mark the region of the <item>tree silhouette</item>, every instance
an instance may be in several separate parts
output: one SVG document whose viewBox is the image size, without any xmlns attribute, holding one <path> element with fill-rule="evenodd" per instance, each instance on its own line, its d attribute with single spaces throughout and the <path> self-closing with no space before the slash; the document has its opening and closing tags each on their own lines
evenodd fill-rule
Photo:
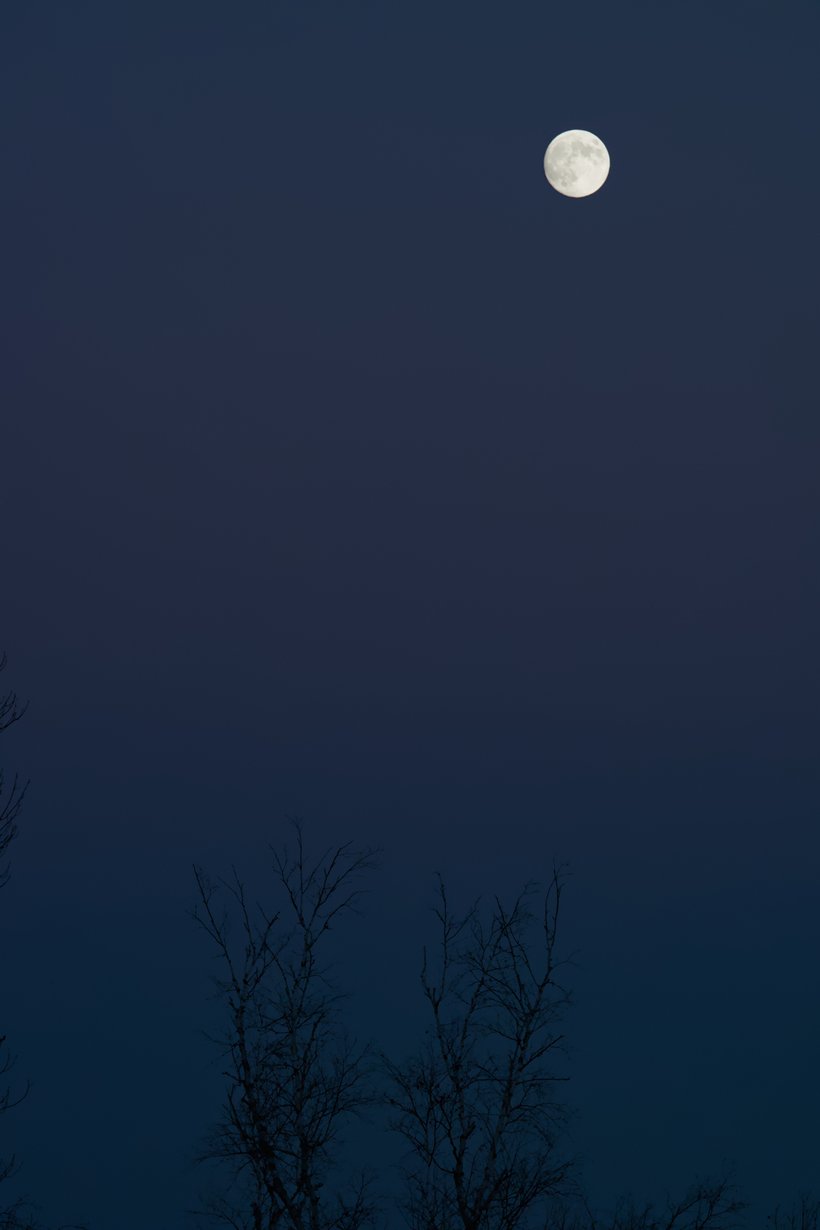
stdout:
<svg viewBox="0 0 820 1230">
<path fill-rule="evenodd" d="M 564 872 L 556 867 L 544 895 L 540 921 L 540 951 L 527 944 L 527 930 L 535 919 L 527 903 L 536 886 L 529 883 L 508 912 L 497 897 L 488 925 L 481 923 L 477 902 L 460 922 L 450 913 L 444 884 L 439 875 L 439 904 L 434 911 L 441 927 L 441 970 L 437 979 L 430 978 L 425 947 L 420 980 L 434 1019 L 421 1054 L 400 1065 L 381 1053 L 390 1088 L 386 1101 L 395 1113 L 390 1125 L 408 1141 L 413 1163 L 403 1169 L 407 1192 L 404 1204 L 412 1230 L 512 1230 L 526 1224 L 531 1213 L 568 1189 L 573 1164 L 558 1152 L 558 1136 L 567 1114 L 556 1098 L 556 1084 L 566 1078 L 546 1069 L 545 1060 L 562 1047 L 563 1035 L 556 1028 L 571 998 L 557 977 L 564 962 L 556 957 L 556 940 Z"/>
<path fill-rule="evenodd" d="M 317 961 L 321 938 L 346 911 L 358 913 L 355 904 L 362 890 L 351 887 L 358 874 L 376 866 L 377 850 L 352 851 L 349 842 L 325 853 L 310 870 L 305 863 L 301 825 L 296 821 L 297 850 L 294 862 L 272 850 L 275 869 L 293 927 L 280 936 L 280 913 L 269 915 L 257 904 L 258 920 L 252 919 L 244 888 L 233 870 L 233 882 L 217 882 L 231 897 L 241 923 L 242 939 L 235 952 L 229 941 L 227 914 L 217 921 L 213 903 L 219 888 L 194 867 L 200 900 L 192 915 L 212 940 L 226 976 L 215 981 L 230 1018 L 227 1034 L 215 1040 L 228 1060 L 228 1090 L 222 1118 L 196 1161 L 215 1160 L 227 1164 L 239 1191 L 230 1198 L 212 1197 L 201 1214 L 241 1230 L 359 1230 L 372 1222 L 376 1211 L 367 1194 L 369 1182 L 363 1171 L 350 1192 L 337 1187 L 333 1201 L 323 1197 L 341 1122 L 375 1100 L 367 1085 L 367 1046 L 358 1052 L 341 1028 L 335 1003 L 341 999 Z"/>
<path fill-rule="evenodd" d="M 17 833 L 16 820 L 29 784 L 28 782 L 20 789 L 17 775 L 15 775 L 9 795 L 3 803 L 5 780 L 3 770 L 0 766 L 0 859 L 1 861 Z M 5 731 L 22 717 L 28 706 L 18 707 L 18 698 L 12 690 L 4 697 L 0 698 L 0 732 Z M 0 860 L 0 887 L 7 884 L 10 872 L 8 865 L 4 868 Z M 5 651 L 0 659 L 0 673 L 4 670 L 7 664 Z"/>
<path fill-rule="evenodd" d="M 4 801 L 5 781 L 3 770 L 0 766 L 0 861 L 4 858 L 18 831 L 16 822 L 29 782 L 20 789 L 16 774 L 10 792 Z M 27 706 L 19 707 L 16 694 L 12 691 L 0 699 L 0 732 L 4 731 L 21 718 Z M 0 1209 L 0 1230 L 11 1230 L 24 1224 L 25 1209 L 23 1199 L 18 1200 Z M 9 1083 L 0 1092 L 0 1114 L 4 1114 L 22 1101 L 31 1089 L 28 1081 L 22 1093 L 15 1096 Z M 0 1079 L 5 1078 L 10 1072 L 17 1060 L 6 1049 L 6 1034 L 1 1034 L 0 1039 Z M 15 1155 L 6 1158 L 0 1157 L 0 1186 L 6 1183 L 18 1172 Z M 0 864 L 0 888 L 6 885 L 10 875 L 10 866 Z M 7 661 L 5 651 L 0 659 L 0 671 L 5 669 Z"/>
<path fill-rule="evenodd" d="M 771 1230 L 820 1230 L 820 1200 L 815 1200 L 807 1193 L 801 1193 L 798 1202 L 787 1212 L 781 1212 L 778 1206 L 766 1221 Z"/>
<path fill-rule="evenodd" d="M 13 780 L 10 792 L 3 803 L 5 783 L 3 771 L 0 767 L 0 860 L 4 856 L 18 832 L 16 822 L 29 782 L 20 787 L 17 774 Z M 44 1230 L 37 1220 L 31 1203 L 24 1197 L 19 1197 L 11 1203 L 0 1207 L 0 1230 Z M 18 698 L 12 690 L 0 699 L 0 732 L 5 731 L 22 717 L 29 704 L 18 708 Z M 29 1094 L 32 1085 L 27 1081 L 24 1091 L 15 1097 L 9 1084 L 0 1091 L 0 1116 L 17 1105 Z M 17 1060 L 6 1050 L 6 1035 L 0 1035 L 0 1080 L 8 1075 Z M 19 1171 L 14 1154 L 6 1158 L 0 1157 L 0 1186 L 9 1181 Z M 8 883 L 11 868 L 0 866 L 0 888 Z M 65 1225 L 59 1230 L 85 1230 L 83 1226 Z M 6 668 L 7 659 L 5 651 L 0 659 L 0 672 Z"/>
<path fill-rule="evenodd" d="M 295 861 L 274 853 L 274 866 L 294 928 L 280 936 L 280 912 L 269 916 L 258 904 L 254 921 L 240 879 L 218 882 L 237 908 L 242 931 L 235 945 L 229 943 L 227 914 L 218 922 L 213 904 L 218 889 L 195 867 L 200 903 L 192 915 L 212 940 L 227 976 L 215 981 L 228 1012 L 229 1032 L 217 1041 L 228 1059 L 225 1113 L 198 1159 L 227 1163 L 231 1176 L 230 1198 L 212 1198 L 203 1214 L 239 1230 L 361 1230 L 376 1223 L 378 1208 L 368 1197 L 364 1171 L 348 1193 L 328 1182 L 342 1121 L 372 1104 L 387 1108 L 391 1127 L 409 1145 L 401 1169 L 405 1188 L 397 1205 L 409 1230 L 735 1230 L 746 1207 L 729 1176 L 701 1179 L 662 1207 L 622 1196 L 611 1213 L 600 1215 L 590 1209 L 577 1163 L 560 1146 L 569 1113 L 558 1092 L 565 1077 L 552 1061 L 564 1050 L 563 1020 L 572 999 L 560 972 L 572 959 L 557 956 L 558 922 L 567 872 L 555 865 L 537 911 L 530 906 L 538 885 L 529 882 L 508 910 L 496 896 L 486 919 L 476 902 L 461 920 L 453 915 L 440 874 L 435 912 L 440 931 L 440 961 L 435 975 L 423 947 L 420 981 L 432 1018 L 417 1054 L 398 1063 L 378 1049 L 372 1070 L 364 1065 L 371 1047 L 356 1052 L 338 1026 L 333 986 L 317 963 L 317 946 L 333 920 L 354 907 L 361 890 L 351 888 L 354 875 L 376 866 L 375 851 L 352 852 L 349 842 L 329 851 L 309 870 L 306 864 L 299 822 Z M 768 1219 L 767 1230 L 820 1230 L 820 1204 L 805 1196 L 786 1214 L 777 1209 Z M 374 1073 L 383 1079 L 381 1091 L 369 1084 Z"/>
<path fill-rule="evenodd" d="M 739 1198 L 728 1167 L 720 1177 L 701 1179 L 692 1184 L 681 1198 L 668 1198 L 664 1209 L 658 1209 L 651 1203 L 637 1204 L 633 1196 L 621 1197 L 612 1213 L 603 1217 L 594 1213 L 580 1190 L 576 1192 L 574 1200 L 561 1205 L 554 1211 L 550 1230 L 735 1230 L 738 1224 L 738 1216 L 749 1206 Z M 787 1230 L 784 1226 L 776 1230 Z"/>
</svg>

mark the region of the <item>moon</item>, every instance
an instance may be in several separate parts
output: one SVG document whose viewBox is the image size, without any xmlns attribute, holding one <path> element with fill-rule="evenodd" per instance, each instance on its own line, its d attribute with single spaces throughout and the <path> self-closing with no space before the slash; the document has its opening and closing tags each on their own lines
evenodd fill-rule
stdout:
<svg viewBox="0 0 820 1230">
<path fill-rule="evenodd" d="M 544 173 L 550 185 L 561 194 L 574 198 L 586 197 L 599 190 L 607 178 L 610 168 L 610 159 L 605 144 L 593 133 L 583 130 L 569 130 L 557 135 L 549 144 L 544 155 Z"/>
</svg>

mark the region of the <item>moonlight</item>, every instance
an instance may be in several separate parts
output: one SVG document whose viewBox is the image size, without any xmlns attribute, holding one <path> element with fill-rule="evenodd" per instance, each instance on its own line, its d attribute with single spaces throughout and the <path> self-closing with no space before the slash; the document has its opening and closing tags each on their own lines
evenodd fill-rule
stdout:
<svg viewBox="0 0 820 1230">
<path fill-rule="evenodd" d="M 556 136 L 548 145 L 544 158 L 544 170 L 547 180 L 554 189 L 563 195 L 575 198 L 588 196 L 600 189 L 609 174 L 610 160 L 606 147 L 598 137 L 586 130 L 569 130 Z"/>
</svg>

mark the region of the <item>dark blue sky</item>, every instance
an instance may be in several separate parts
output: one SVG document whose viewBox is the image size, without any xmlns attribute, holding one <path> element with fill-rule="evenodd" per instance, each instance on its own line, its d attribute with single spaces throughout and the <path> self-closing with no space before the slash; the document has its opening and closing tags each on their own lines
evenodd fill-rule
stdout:
<svg viewBox="0 0 820 1230">
<path fill-rule="evenodd" d="M 261 872 L 267 841 L 281 844 L 296 813 L 314 849 L 349 839 L 385 847 L 384 865 L 342 955 L 355 1032 L 400 1049 L 425 1019 L 417 975 L 438 868 L 462 908 L 481 892 L 511 895 L 561 857 L 573 865 L 563 936 L 580 953 L 571 1023 L 574 1133 L 594 1198 L 605 1206 L 625 1188 L 654 1197 L 730 1160 L 757 1213 L 817 1182 L 820 715 L 820 401 L 817 384 L 820 10 L 808 0 L 574 0 L 570 3 L 89 3 L 40 0 L 0 12 L 0 482 L 2 486 L 2 678 L 31 708 L 0 743 L 0 764 L 32 780 L 0 909 L 3 939 L 2 1027 L 36 1088 L 5 1127 L 22 1164 L 21 1181 L 50 1218 L 88 1217 L 93 1230 L 177 1230 L 202 1181 L 188 1161 L 220 1103 L 219 1070 L 198 1031 L 217 1022 L 209 947 L 185 914 L 195 902 L 191 862 L 273 886 Z M 547 141 L 572 126 L 594 130 L 608 145 L 613 169 L 598 195 L 572 202 L 549 189 L 541 167 Z"/>
</svg>

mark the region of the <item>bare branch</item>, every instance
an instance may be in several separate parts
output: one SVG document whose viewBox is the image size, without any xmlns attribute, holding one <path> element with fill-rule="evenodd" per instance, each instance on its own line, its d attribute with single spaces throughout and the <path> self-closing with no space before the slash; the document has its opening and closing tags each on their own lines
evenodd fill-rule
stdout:
<svg viewBox="0 0 820 1230">
<path fill-rule="evenodd" d="M 787 1212 L 781 1212 L 779 1205 L 767 1219 L 767 1224 L 771 1230 L 820 1230 L 820 1200 L 814 1199 L 808 1192 L 802 1192 L 799 1197 L 798 1202 Z"/>
<path fill-rule="evenodd" d="M 16 820 L 29 785 L 28 781 L 20 788 L 18 778 L 15 773 L 9 794 L 4 803 L 0 802 L 0 859 L 4 855 L 17 833 Z M 17 695 L 12 691 L 0 698 L 0 732 L 4 731 L 21 718 L 26 711 L 29 703 L 19 708 Z M 10 874 L 9 869 L 0 867 L 0 887 L 7 883 Z M 4 774 L 0 767 L 0 801 L 4 791 Z M 6 666 L 7 660 L 5 651 L 0 659 L 0 673 Z"/>
<path fill-rule="evenodd" d="M 17 775 L 15 775 L 10 794 L 0 808 L 0 858 L 4 855 L 17 834 L 16 820 L 28 787 L 28 783 L 19 790 Z M 0 733 L 21 718 L 28 705 L 19 708 L 15 692 L 11 692 L 0 699 Z M 21 1225 L 25 1212 L 23 1201 L 19 1200 L 0 1211 L 0 1230 L 4 1226 L 13 1227 L 17 1224 Z M 26 1087 L 18 1097 L 13 1096 L 11 1086 L 7 1085 L 0 1093 L 0 1115 L 18 1105 L 27 1095 L 30 1090 L 30 1083 L 26 1081 Z M 18 1170 L 14 1154 L 5 1159 L 0 1159 L 0 1185 L 16 1175 Z M 6 1076 L 14 1065 L 15 1059 L 10 1053 L 2 1054 L 7 1039 L 3 1034 L 0 1038 L 0 1077 Z M 9 880 L 9 869 L 0 867 L 0 888 Z M 7 661 L 5 651 L 0 659 L 0 672 L 5 668 Z M 0 768 L 0 799 L 4 789 L 4 774 Z"/>
<path fill-rule="evenodd" d="M 233 880 L 211 883 L 197 867 L 194 871 L 200 900 L 192 915 L 212 941 L 225 976 L 214 981 L 227 1008 L 228 1030 L 218 1043 L 226 1060 L 226 1098 L 221 1119 L 213 1128 L 197 1161 L 213 1160 L 225 1164 L 240 1195 L 210 1202 L 206 1215 L 243 1230 L 281 1226 L 293 1230 L 359 1230 L 373 1220 L 376 1208 L 365 1196 L 368 1181 L 363 1173 L 351 1196 L 336 1190 L 335 1200 L 324 1197 L 343 1121 L 377 1101 L 367 1083 L 369 1047 L 358 1049 L 341 1028 L 336 1003 L 342 998 L 318 962 L 318 946 L 331 921 L 354 907 L 363 890 L 352 886 L 358 874 L 377 866 L 377 850 L 354 851 L 349 843 L 327 851 L 310 869 L 306 864 L 301 824 L 295 820 L 297 847 L 295 858 L 272 849 L 274 869 L 294 924 L 288 929 L 281 927 L 281 912 L 268 913 L 257 903 L 255 912 L 249 908 L 244 888 L 233 868 Z M 216 914 L 215 897 L 226 893 L 242 927 L 240 943 L 230 943 L 228 913 Z"/>
<path fill-rule="evenodd" d="M 560 1230 L 734 1230 L 738 1223 L 738 1217 L 748 1206 L 738 1198 L 728 1168 L 720 1178 L 698 1180 L 678 1199 L 668 1198 L 664 1209 L 656 1209 L 652 1203 L 637 1204 L 632 1195 L 621 1197 L 612 1213 L 603 1217 L 596 1217 L 582 1193 L 576 1192 L 582 1211 L 571 1214 L 567 1205 L 555 1211 L 549 1223 L 550 1230 L 560 1226 Z"/>
<path fill-rule="evenodd" d="M 488 924 L 481 920 L 477 901 L 460 922 L 451 914 L 444 885 L 438 875 L 439 902 L 433 911 L 440 925 L 440 972 L 437 979 L 431 975 L 426 948 L 423 952 L 421 984 L 433 1018 L 422 1053 L 402 1065 L 380 1055 L 391 1088 L 385 1103 L 396 1112 L 390 1126 L 406 1139 L 413 1164 L 403 1171 L 407 1192 L 405 1204 L 411 1229 L 511 1230 L 524 1224 L 531 1210 L 565 1188 L 572 1164 L 557 1153 L 557 1138 L 567 1114 L 554 1095 L 562 1077 L 544 1069 L 542 1061 L 550 1051 L 563 1048 L 563 1035 L 555 1028 L 571 999 L 556 977 L 560 965 L 555 952 L 559 905 L 566 874 L 556 866 L 545 894 L 541 926 L 544 935 L 536 953 L 527 941 L 527 929 L 536 921 L 527 904 L 536 886 L 529 884 L 508 912 L 497 897 Z"/>
</svg>

